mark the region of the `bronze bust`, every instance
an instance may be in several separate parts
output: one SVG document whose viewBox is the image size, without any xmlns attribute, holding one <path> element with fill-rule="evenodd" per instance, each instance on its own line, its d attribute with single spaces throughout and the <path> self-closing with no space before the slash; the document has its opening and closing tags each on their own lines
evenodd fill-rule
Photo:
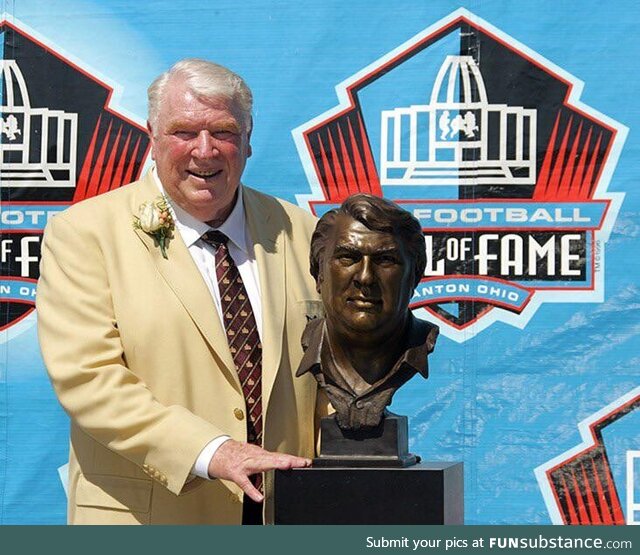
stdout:
<svg viewBox="0 0 640 555">
<path fill-rule="evenodd" d="M 380 424 L 396 390 L 417 373 L 428 377 L 427 355 L 433 350 L 438 332 L 438 326 L 415 318 L 409 309 L 409 301 L 424 272 L 426 261 L 424 237 L 419 222 L 409 213 L 390 201 L 369 194 L 358 194 L 350 197 L 338 208 L 328 212 L 319 220 L 311 241 L 310 269 L 324 305 L 325 318 L 310 321 L 303 335 L 302 341 L 305 353 L 296 375 L 311 372 L 327 394 L 336 412 L 336 421 L 341 429 L 351 431 L 374 428 Z"/>
</svg>

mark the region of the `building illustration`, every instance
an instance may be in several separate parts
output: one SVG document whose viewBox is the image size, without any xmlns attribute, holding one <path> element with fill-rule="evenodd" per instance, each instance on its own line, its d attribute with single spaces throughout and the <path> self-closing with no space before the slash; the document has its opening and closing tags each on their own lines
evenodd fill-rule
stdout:
<svg viewBox="0 0 640 555">
<path fill-rule="evenodd" d="M 76 187 L 77 132 L 77 114 L 31 106 L 29 95 L 25 80 L 16 60 L 0 60 L 0 167 L 0 180 L 5 184 L 23 187 Z"/>
<path fill-rule="evenodd" d="M 536 181 L 536 110 L 502 104 L 490 104 L 480 70 L 473 57 L 448 55 L 440 68 L 434 83 L 429 104 L 404 107 L 381 111 L 381 185 L 533 185 Z"/>
</svg>

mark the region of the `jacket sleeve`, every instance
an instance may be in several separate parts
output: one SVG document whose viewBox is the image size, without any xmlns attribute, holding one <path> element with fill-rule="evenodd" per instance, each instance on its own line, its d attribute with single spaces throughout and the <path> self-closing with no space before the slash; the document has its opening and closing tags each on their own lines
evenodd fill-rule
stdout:
<svg viewBox="0 0 640 555">
<path fill-rule="evenodd" d="M 62 213 L 51 220 L 46 229 L 42 249 L 41 271 L 36 298 L 39 340 L 44 361 L 61 404 L 76 424 L 97 441 L 134 463 L 174 493 L 179 494 L 187 482 L 191 480 L 190 471 L 201 450 L 211 440 L 225 432 L 181 406 L 165 406 L 157 401 L 143 381 L 127 368 L 114 311 L 104 259 L 96 233 L 73 225 Z"/>
</svg>

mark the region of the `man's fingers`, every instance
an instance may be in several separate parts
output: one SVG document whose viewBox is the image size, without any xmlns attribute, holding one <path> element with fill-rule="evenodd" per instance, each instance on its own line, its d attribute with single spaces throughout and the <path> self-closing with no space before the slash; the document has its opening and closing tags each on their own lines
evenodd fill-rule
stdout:
<svg viewBox="0 0 640 555">
<path fill-rule="evenodd" d="M 293 468 L 303 468 L 311 465 L 311 459 L 285 454 L 269 452 L 257 446 L 232 440 L 228 440 L 219 447 L 209 465 L 209 474 L 213 477 L 231 480 L 240 486 L 247 495 L 257 501 L 262 500 L 262 496 L 251 483 L 248 477 L 255 474 L 276 469 L 285 470 Z"/>
<path fill-rule="evenodd" d="M 263 501 L 264 497 L 256 487 L 252 484 L 247 475 L 239 475 L 237 479 L 238 480 L 234 480 L 237 484 L 249 498 L 258 503 Z"/>
<path fill-rule="evenodd" d="M 283 470 L 294 468 L 301 468 L 311 466 L 311 459 L 284 454 L 275 453 L 264 451 L 258 456 L 246 460 L 245 468 L 249 474 L 260 472 L 265 472 L 276 469 Z"/>
<path fill-rule="evenodd" d="M 288 455 L 277 455 L 277 456 L 269 460 L 269 466 L 268 470 L 274 469 L 285 470 L 295 468 L 303 468 L 311 466 L 312 461 L 310 459 Z"/>
</svg>

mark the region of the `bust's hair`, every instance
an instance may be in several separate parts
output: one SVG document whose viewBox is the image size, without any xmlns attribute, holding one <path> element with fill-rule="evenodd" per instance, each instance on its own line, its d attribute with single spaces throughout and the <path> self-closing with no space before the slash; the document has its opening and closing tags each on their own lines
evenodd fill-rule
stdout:
<svg viewBox="0 0 640 555">
<path fill-rule="evenodd" d="M 177 62 L 169 69 L 156 78 L 148 88 L 148 119 L 152 127 L 156 128 L 161 107 L 166 97 L 167 89 L 171 82 L 177 79 L 182 80 L 190 91 L 197 97 L 203 99 L 224 99 L 230 101 L 241 113 L 241 122 L 247 132 L 251 130 L 251 116 L 253 99 L 251 91 L 243 79 L 238 75 L 224 66 L 205 60 L 194 58 L 188 58 Z"/>
<path fill-rule="evenodd" d="M 426 265 L 426 256 L 424 236 L 419 221 L 410 213 L 389 200 L 369 194 L 361 193 L 348 197 L 339 208 L 332 209 L 323 215 L 318 222 L 311 239 L 310 260 L 310 271 L 317 283 L 319 276 L 325 249 L 336 220 L 339 215 L 349 216 L 371 230 L 394 234 L 404 246 L 413 264 L 414 278 L 414 288 L 418 284 L 424 273 Z"/>
</svg>

